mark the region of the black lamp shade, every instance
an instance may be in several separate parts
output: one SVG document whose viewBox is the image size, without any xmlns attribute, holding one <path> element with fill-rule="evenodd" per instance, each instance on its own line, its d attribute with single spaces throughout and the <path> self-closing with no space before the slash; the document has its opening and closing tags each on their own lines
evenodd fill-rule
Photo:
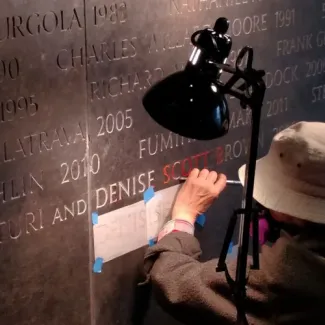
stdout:
<svg viewBox="0 0 325 325">
<path fill-rule="evenodd" d="M 157 123 L 171 131 L 185 137 L 200 140 L 209 140 L 221 137 L 227 133 L 229 128 L 229 112 L 227 102 L 224 96 L 219 90 L 216 84 L 204 75 L 197 71 L 189 70 L 185 70 L 173 74 L 164 79 L 152 87 L 145 95 L 143 99 L 143 104 L 147 112 Z"/>
</svg>

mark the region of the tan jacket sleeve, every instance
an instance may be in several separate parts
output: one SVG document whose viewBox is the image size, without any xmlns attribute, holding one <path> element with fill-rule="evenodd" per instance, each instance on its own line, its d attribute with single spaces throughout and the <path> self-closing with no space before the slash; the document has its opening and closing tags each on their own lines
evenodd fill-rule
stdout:
<svg viewBox="0 0 325 325">
<path fill-rule="evenodd" d="M 195 237 L 182 232 L 168 234 L 156 245 L 149 248 L 145 257 L 145 269 L 148 280 L 150 280 L 155 298 L 165 311 L 184 324 L 234 324 L 236 319 L 236 308 L 232 300 L 232 296 L 226 280 L 224 272 L 216 272 L 217 260 L 213 260 L 203 263 L 198 261 L 201 254 L 199 242 Z M 246 308 L 250 324 L 269 324 L 268 298 L 263 280 L 263 273 L 259 271 L 251 271 L 248 286 Z M 228 265 L 229 273 L 233 276 L 236 264 Z"/>
</svg>

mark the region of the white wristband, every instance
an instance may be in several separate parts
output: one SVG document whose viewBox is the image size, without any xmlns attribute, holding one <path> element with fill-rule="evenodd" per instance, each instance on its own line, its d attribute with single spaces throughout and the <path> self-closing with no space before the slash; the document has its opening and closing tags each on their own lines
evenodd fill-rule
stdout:
<svg viewBox="0 0 325 325">
<path fill-rule="evenodd" d="M 189 234 L 194 235 L 194 227 L 190 222 L 180 219 L 174 219 L 176 220 L 171 220 L 165 224 L 165 225 L 158 235 L 158 242 L 164 237 L 168 234 L 174 231 L 178 231 L 185 232 Z"/>
</svg>

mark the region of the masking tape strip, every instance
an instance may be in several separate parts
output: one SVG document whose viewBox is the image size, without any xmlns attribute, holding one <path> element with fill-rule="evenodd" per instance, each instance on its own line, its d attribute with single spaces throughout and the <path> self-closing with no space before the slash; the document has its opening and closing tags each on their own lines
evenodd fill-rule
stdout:
<svg viewBox="0 0 325 325">
<path fill-rule="evenodd" d="M 206 216 L 203 214 L 202 214 L 197 218 L 196 223 L 198 224 L 202 227 L 204 227 L 206 220 Z"/>
<path fill-rule="evenodd" d="M 92 215 L 92 223 L 93 225 L 97 225 L 98 223 L 98 213 L 97 212 L 93 212 Z"/>
<path fill-rule="evenodd" d="M 155 195 L 155 193 L 153 188 L 152 186 L 150 187 L 145 191 L 143 195 L 144 197 L 144 202 L 146 203 L 150 201 Z"/>
<path fill-rule="evenodd" d="M 93 266 L 93 272 L 96 273 L 101 273 L 102 271 L 103 262 L 104 262 L 103 258 L 96 258 L 96 259 Z"/>
</svg>

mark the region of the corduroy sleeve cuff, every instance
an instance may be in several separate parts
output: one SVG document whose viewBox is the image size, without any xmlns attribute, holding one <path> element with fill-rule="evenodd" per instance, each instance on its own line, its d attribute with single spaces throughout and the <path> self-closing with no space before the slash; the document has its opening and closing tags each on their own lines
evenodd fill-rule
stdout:
<svg viewBox="0 0 325 325">
<path fill-rule="evenodd" d="M 145 255 L 144 262 L 144 267 L 146 282 L 149 280 L 151 269 L 161 253 L 169 252 L 178 253 L 190 256 L 195 259 L 198 259 L 202 253 L 199 242 L 194 236 L 184 232 L 175 232 L 167 235 L 159 241 L 155 246 L 149 247 Z"/>
</svg>

